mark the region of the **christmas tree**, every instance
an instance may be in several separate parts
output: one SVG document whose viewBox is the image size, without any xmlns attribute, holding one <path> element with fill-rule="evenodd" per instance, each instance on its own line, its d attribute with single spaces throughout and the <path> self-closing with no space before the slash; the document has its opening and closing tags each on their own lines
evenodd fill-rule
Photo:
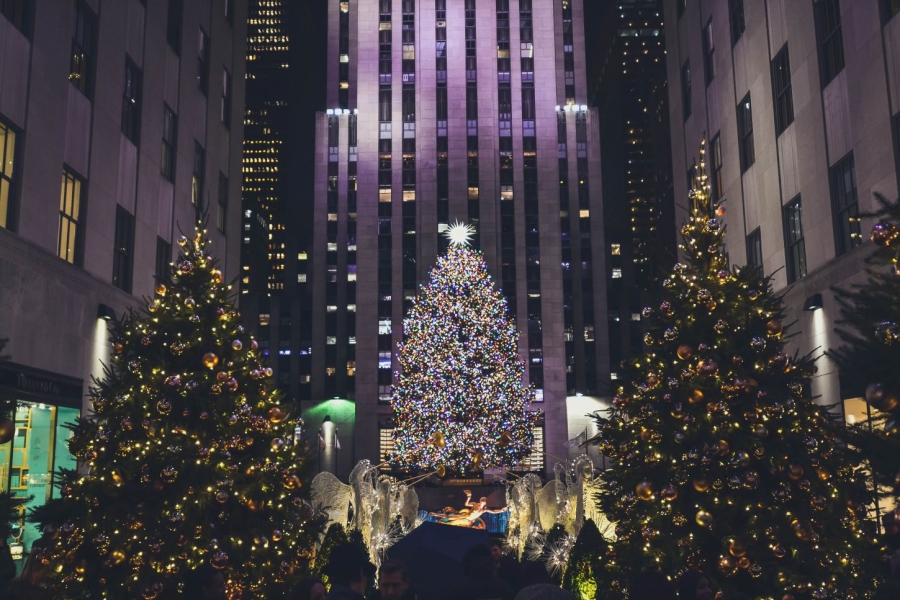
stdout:
<svg viewBox="0 0 900 600">
<path fill-rule="evenodd" d="M 710 202 L 701 149 L 701 163 L 691 195 L 691 215 L 682 229 L 684 258 L 662 283 L 663 300 L 657 308 L 645 308 L 642 315 L 649 323 L 645 355 L 623 362 L 622 385 L 614 397 L 609 419 L 601 419 L 598 439 L 602 453 L 618 464 L 603 474 L 604 485 L 599 498 L 602 510 L 615 525 L 617 538 L 600 587 L 621 598 L 633 574 L 653 564 L 675 580 L 687 569 L 701 569 L 728 594 L 741 592 L 756 598 L 860 598 L 874 585 L 867 562 L 873 547 L 863 527 L 871 497 L 856 453 L 835 443 L 838 428 L 829 411 L 809 398 L 808 379 L 816 370 L 810 357 L 789 356 L 785 351 L 782 301 L 772 293 L 770 279 L 747 267 L 730 269 L 723 247 L 724 229 L 717 218 L 725 213 Z"/>
<path fill-rule="evenodd" d="M 835 289 L 835 296 L 841 308 L 841 321 L 837 332 L 844 343 L 841 347 L 828 353 L 839 366 L 842 398 L 864 398 L 875 411 L 872 419 L 853 428 L 853 443 L 864 451 L 880 489 L 897 499 L 900 494 L 900 385 L 900 258 L 900 204 L 877 196 L 880 207 L 877 217 L 881 220 L 873 227 L 871 238 L 878 248 L 867 257 L 867 280 L 846 289 Z"/>
<path fill-rule="evenodd" d="M 432 271 L 429 283 L 423 287 L 404 322 L 405 341 L 399 345 L 400 370 L 392 401 L 397 423 L 394 433 L 395 451 L 391 462 L 404 466 L 438 470 L 442 474 L 448 469 L 462 473 L 487 467 L 512 467 L 530 452 L 533 442 L 533 427 L 538 415 L 527 410 L 534 393 L 522 383 L 524 364 L 517 354 L 518 332 L 507 314 L 506 300 L 494 287 L 481 253 L 466 247 L 472 228 L 456 224 L 450 231 L 451 246 Z"/>
<path fill-rule="evenodd" d="M 570 551 L 561 587 L 571 592 L 579 600 L 593 600 L 603 595 L 598 595 L 599 588 L 599 577 L 603 567 L 602 561 L 608 545 L 603 538 L 593 521 L 588 518 L 583 525 L 573 546 Z"/>
<path fill-rule="evenodd" d="M 60 493 L 69 515 L 49 548 L 56 598 L 172 598 L 179 594 L 187 573 L 204 562 L 222 570 L 230 598 L 268 598 L 304 575 L 317 523 L 300 490 L 306 450 L 294 441 L 294 423 L 275 388 L 256 342 L 244 330 L 215 260 L 207 254 L 206 234 L 199 227 L 193 240 L 179 238 L 181 248 L 171 285 L 159 283 L 145 310 L 130 312 L 112 326 L 112 360 L 89 392 L 93 413 L 74 424 L 69 449 L 84 463 L 85 471 L 61 472 Z"/>
</svg>

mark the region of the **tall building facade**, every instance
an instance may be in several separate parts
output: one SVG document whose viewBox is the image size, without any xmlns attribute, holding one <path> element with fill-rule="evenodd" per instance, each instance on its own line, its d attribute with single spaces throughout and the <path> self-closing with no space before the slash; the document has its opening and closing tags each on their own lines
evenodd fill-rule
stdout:
<svg viewBox="0 0 900 600">
<path fill-rule="evenodd" d="M 772 276 L 775 290 L 784 295 L 790 321 L 798 334 L 790 342 L 795 350 L 819 354 L 840 343 L 833 329 L 839 313 L 830 288 L 848 285 L 863 276 L 864 260 L 873 247 L 867 236 L 873 222 L 860 216 L 876 209 L 875 192 L 895 199 L 898 193 L 900 112 L 900 3 L 889 1 L 814 0 L 809 2 L 720 0 L 705 2 L 665 1 L 665 10 L 673 161 L 677 188 L 686 190 L 702 136 L 709 138 L 706 161 L 714 196 L 723 204 L 728 232 L 726 249 L 733 263 L 751 265 Z M 841 394 L 839 372 L 823 357 L 811 382 L 812 394 L 828 404 L 843 401 L 848 419 L 859 418 L 865 404 Z"/>
<path fill-rule="evenodd" d="M 143 303 L 158 282 L 167 280 L 180 232 L 192 233 L 198 214 L 206 214 L 211 249 L 229 278 L 239 276 L 240 189 L 246 2 L 205 0 L 164 2 L 77 0 L 54 2 L 52 7 L 30 0 L 0 2 L 0 338 L 8 338 L 9 363 L 0 362 L 0 395 L 22 402 L 15 414 L 16 441 L 0 445 L 0 490 L 32 496 L 31 507 L 51 498 L 51 471 L 76 464 L 68 453 L 66 424 L 86 410 L 85 397 L 93 376 L 100 377 L 109 352 L 107 319 Z M 40 533 L 30 524 L 9 541 L 17 555 Z"/>
<path fill-rule="evenodd" d="M 520 355 L 527 365 L 525 381 L 536 389 L 535 409 L 544 413 L 537 437 L 540 445 L 529 468 L 545 469 L 544 453 L 564 457 L 571 429 L 582 430 L 568 419 L 567 405 L 598 392 L 609 373 L 606 337 L 605 244 L 603 237 L 598 118 L 587 105 L 583 0 L 371 0 L 328 3 L 327 110 L 316 116 L 316 175 L 313 246 L 311 252 L 312 326 L 311 397 L 309 427 L 326 415 L 337 427 L 345 448 L 344 461 L 381 456 L 392 427 L 390 401 L 403 317 L 446 243 L 441 234 L 456 220 L 476 225 L 475 246 L 481 249 L 520 329 Z"/>
<path fill-rule="evenodd" d="M 670 226 L 674 219 L 674 204 L 666 63 L 666 50 L 662 0 L 620 0 L 594 4 L 601 25 L 589 80 L 601 121 L 601 151 L 604 158 L 603 183 L 605 233 L 608 246 L 608 321 L 610 344 L 610 366 L 613 382 L 622 360 L 640 353 L 643 347 L 642 307 L 649 305 L 656 284 L 676 259 L 675 230 Z"/>
</svg>

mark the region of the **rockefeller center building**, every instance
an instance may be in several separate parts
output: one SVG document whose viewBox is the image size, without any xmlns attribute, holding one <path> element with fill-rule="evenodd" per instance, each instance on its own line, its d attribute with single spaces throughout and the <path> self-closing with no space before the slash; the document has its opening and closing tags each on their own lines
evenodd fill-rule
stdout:
<svg viewBox="0 0 900 600">
<path fill-rule="evenodd" d="M 609 365 L 606 325 L 606 246 L 603 233 L 598 117 L 587 105 L 583 0 L 334 0 L 328 2 L 327 109 L 316 115 L 316 171 L 312 245 L 307 273 L 312 299 L 312 335 L 309 403 L 303 403 L 308 428 L 321 431 L 322 467 L 344 473 L 359 458 L 379 459 L 389 447 L 392 424 L 391 396 L 404 315 L 448 241 L 441 234 L 457 220 L 477 227 L 473 245 L 481 250 L 520 330 L 519 353 L 526 365 L 526 382 L 537 390 L 533 409 L 543 413 L 536 430 L 536 451 L 521 469 L 544 471 L 557 459 L 584 451 L 567 441 L 590 431 L 585 414 L 599 406 L 598 395 L 608 395 Z"/>
</svg>

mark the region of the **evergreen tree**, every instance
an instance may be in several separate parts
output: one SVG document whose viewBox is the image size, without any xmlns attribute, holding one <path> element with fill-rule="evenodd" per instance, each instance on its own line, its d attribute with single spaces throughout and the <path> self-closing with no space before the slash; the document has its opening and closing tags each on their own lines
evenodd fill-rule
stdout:
<svg viewBox="0 0 900 600">
<path fill-rule="evenodd" d="M 323 538 L 317 549 L 314 563 L 311 569 L 311 575 L 321 580 L 325 584 L 326 589 L 330 589 L 330 584 L 327 575 L 324 574 L 323 569 L 328 563 L 331 553 L 333 549 L 350 541 L 343 526 L 339 523 L 332 523 L 327 529 Z"/>
<path fill-rule="evenodd" d="M 569 554 L 569 559 L 564 572 L 562 587 L 570 592 L 579 600 L 592 600 L 605 596 L 600 593 L 600 575 L 603 569 L 603 558 L 607 550 L 608 546 L 593 521 L 588 518 L 583 525 Z"/>
<path fill-rule="evenodd" d="M 451 246 L 432 271 L 429 283 L 421 290 L 404 322 L 405 341 L 399 345 L 400 370 L 392 401 L 396 417 L 394 462 L 403 466 L 463 472 L 498 466 L 512 467 L 530 453 L 533 442 L 533 428 L 537 415 L 528 410 L 534 392 L 522 384 L 524 365 L 517 352 L 518 333 L 513 322 L 508 318 L 506 300 L 494 287 L 481 253 L 466 247 L 469 226 L 457 225 L 451 229 Z"/>
<path fill-rule="evenodd" d="M 199 226 L 194 239 L 179 238 L 180 251 L 171 285 L 160 283 L 146 309 L 130 313 L 114 324 L 112 335 L 113 360 L 89 391 L 93 413 L 75 423 L 69 446 L 88 471 L 62 471 L 59 491 L 69 515 L 50 548 L 57 598 L 170 598 L 178 596 L 187 573 L 204 562 L 222 570 L 231 597 L 268 598 L 304 575 L 316 527 L 314 516 L 300 489 L 307 449 L 294 442 L 294 427 L 256 343 L 244 330 L 215 260 L 207 254 L 207 238 Z"/>
<path fill-rule="evenodd" d="M 808 379 L 815 371 L 812 359 L 785 354 L 783 304 L 772 292 L 770 279 L 747 267 L 730 269 L 723 245 L 722 209 L 711 205 L 702 161 L 691 197 L 691 215 L 682 229 L 684 262 L 677 264 L 662 284 L 662 304 L 642 311 L 649 325 L 645 355 L 623 362 L 622 384 L 614 398 L 609 420 L 602 419 L 598 439 L 602 453 L 618 464 L 603 474 L 604 486 L 599 497 L 601 508 L 616 526 L 617 541 L 601 587 L 621 597 L 633 574 L 653 564 L 675 580 L 687 569 L 699 569 L 718 582 L 727 595 L 739 591 L 755 597 L 859 598 L 874 585 L 868 559 L 873 547 L 863 527 L 871 497 L 856 453 L 835 443 L 838 426 L 828 409 L 813 402 L 808 393 Z"/>
<path fill-rule="evenodd" d="M 828 354 L 839 366 L 842 398 L 864 397 L 875 411 L 871 420 L 854 428 L 853 443 L 863 449 L 880 489 L 900 500 L 900 368 L 900 270 L 897 263 L 900 258 L 900 204 L 877 196 L 880 207 L 877 217 L 881 220 L 872 228 L 871 239 L 879 247 L 867 257 L 867 279 L 846 289 L 835 289 L 835 296 L 841 308 L 841 320 L 837 331 L 844 345 Z"/>
</svg>

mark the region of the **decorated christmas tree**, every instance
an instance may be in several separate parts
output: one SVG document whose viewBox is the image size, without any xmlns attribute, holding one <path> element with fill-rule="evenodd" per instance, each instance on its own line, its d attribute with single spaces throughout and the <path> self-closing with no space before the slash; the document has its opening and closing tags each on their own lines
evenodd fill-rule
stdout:
<svg viewBox="0 0 900 600">
<path fill-rule="evenodd" d="M 730 269 L 723 245 L 722 208 L 711 204 L 702 159 L 691 195 L 690 217 L 682 229 L 684 259 L 662 283 L 661 305 L 642 310 L 648 326 L 645 354 L 623 363 L 622 384 L 614 397 L 609 419 L 602 419 L 598 439 L 602 453 L 617 464 L 603 474 L 604 484 L 599 500 L 603 511 L 616 526 L 617 539 L 603 573 L 601 588 L 620 598 L 634 573 L 653 565 L 676 581 L 688 568 L 701 570 L 729 595 L 739 591 L 755 598 L 861 598 L 874 584 L 870 575 L 872 543 L 866 534 L 867 505 L 872 501 L 857 454 L 835 442 L 838 426 L 828 409 L 810 399 L 808 378 L 816 371 L 811 359 L 785 353 L 783 304 L 772 292 L 770 280 L 749 267 Z"/>
<path fill-rule="evenodd" d="M 880 207 L 877 217 L 881 220 L 872 228 L 871 239 L 879 247 L 867 257 L 867 280 L 846 289 L 835 289 L 836 298 L 841 308 L 841 321 L 838 332 L 844 344 L 828 354 L 839 365 L 842 398 L 864 397 L 874 411 L 870 420 L 854 428 L 853 443 L 863 450 L 881 490 L 897 499 L 900 495 L 900 260 L 900 204 L 877 196 Z"/>
<path fill-rule="evenodd" d="M 129 313 L 113 325 L 112 360 L 89 392 L 93 413 L 75 423 L 69 447 L 86 469 L 62 473 L 59 490 L 69 517 L 61 526 L 48 552 L 55 576 L 55 598 L 177 598 L 187 573 L 205 562 L 223 572 L 230 598 L 268 598 L 305 574 L 316 525 L 312 509 L 304 500 L 301 477 L 306 457 L 306 448 L 294 441 L 295 424 L 275 387 L 257 344 L 242 327 L 227 284 L 208 251 L 205 233 L 198 228 L 194 239 L 179 238 L 181 249 L 171 284 L 159 283 L 146 309 Z"/>
<path fill-rule="evenodd" d="M 402 466 L 463 473 L 488 467 L 512 467 L 530 452 L 533 442 L 533 427 L 538 415 L 528 411 L 534 393 L 522 383 L 524 364 L 517 354 L 518 331 L 507 313 L 506 299 L 494 287 L 481 253 L 466 247 L 472 228 L 456 224 L 450 231 L 451 246 L 431 273 L 429 284 L 423 287 L 404 322 L 405 341 L 399 345 L 400 370 L 392 401 L 397 423 L 394 433 L 395 452 L 390 461 Z"/>
<path fill-rule="evenodd" d="M 562 583 L 562 587 L 568 590 L 579 600 L 593 600 L 604 595 L 598 593 L 601 589 L 599 585 L 600 577 L 603 567 L 603 558 L 608 546 L 593 521 L 589 519 L 583 525 L 573 546 L 570 551 Z"/>
</svg>

